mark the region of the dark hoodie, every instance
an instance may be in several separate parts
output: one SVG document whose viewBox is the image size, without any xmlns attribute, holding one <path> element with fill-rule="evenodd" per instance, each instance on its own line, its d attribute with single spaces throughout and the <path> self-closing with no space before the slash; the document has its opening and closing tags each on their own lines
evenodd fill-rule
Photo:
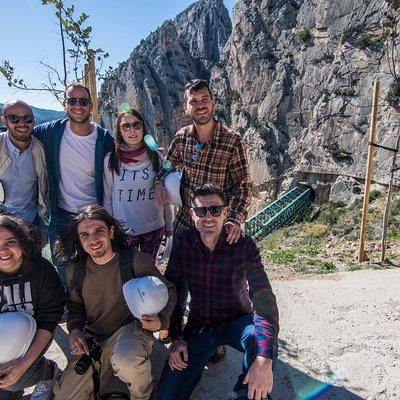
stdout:
<svg viewBox="0 0 400 400">
<path fill-rule="evenodd" d="M 38 254 L 34 254 L 28 264 L 22 266 L 18 272 L 13 276 L 3 275 L 0 271 L 0 313 L 11 311 L 22 311 L 28 313 L 33 316 L 37 324 L 37 329 L 44 329 L 53 333 L 57 325 L 62 318 L 66 301 L 66 295 L 62 284 L 58 274 L 52 264 Z"/>
</svg>

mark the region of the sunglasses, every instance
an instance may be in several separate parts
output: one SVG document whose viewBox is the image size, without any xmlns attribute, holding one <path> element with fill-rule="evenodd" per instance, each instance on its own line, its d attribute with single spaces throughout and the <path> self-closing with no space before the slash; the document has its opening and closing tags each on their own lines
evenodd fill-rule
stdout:
<svg viewBox="0 0 400 400">
<path fill-rule="evenodd" d="M 71 106 L 75 106 L 78 102 L 82 107 L 84 107 L 88 106 L 91 102 L 91 100 L 87 98 L 79 98 L 71 97 L 66 99 L 66 103 Z"/>
<path fill-rule="evenodd" d="M 5 116 L 10 122 L 14 124 L 18 123 L 22 120 L 25 123 L 29 124 L 33 123 L 34 119 L 34 116 L 30 114 L 22 116 L 16 115 L 7 115 Z"/>
<path fill-rule="evenodd" d="M 223 205 L 213 205 L 215 206 L 205 207 L 192 207 L 193 210 L 197 217 L 204 217 L 207 213 L 208 210 L 210 214 L 210 215 L 214 217 L 217 217 L 221 215 L 222 211 L 225 206 Z"/>
<path fill-rule="evenodd" d="M 142 122 L 138 121 L 137 121 L 133 123 L 122 123 L 120 126 L 122 131 L 126 131 L 135 130 L 133 131 L 139 130 L 143 128 L 143 126 Z"/>
</svg>

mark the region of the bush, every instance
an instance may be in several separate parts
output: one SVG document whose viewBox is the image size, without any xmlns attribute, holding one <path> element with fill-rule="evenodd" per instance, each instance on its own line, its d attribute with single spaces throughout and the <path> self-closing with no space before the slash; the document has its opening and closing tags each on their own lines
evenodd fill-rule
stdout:
<svg viewBox="0 0 400 400">
<path fill-rule="evenodd" d="M 316 238 L 320 238 L 324 236 L 328 233 L 329 229 L 326 225 L 320 224 L 309 224 L 304 227 L 304 233 L 307 237 Z"/>
<path fill-rule="evenodd" d="M 305 30 L 298 31 L 296 34 L 297 38 L 301 43 L 306 44 L 310 42 L 312 38 L 312 37 L 311 33 L 309 29 L 303 29 Z"/>
</svg>

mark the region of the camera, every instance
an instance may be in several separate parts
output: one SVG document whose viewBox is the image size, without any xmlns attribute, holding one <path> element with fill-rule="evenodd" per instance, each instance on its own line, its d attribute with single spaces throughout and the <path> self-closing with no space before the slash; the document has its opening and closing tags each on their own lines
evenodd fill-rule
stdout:
<svg viewBox="0 0 400 400">
<path fill-rule="evenodd" d="M 89 355 L 85 354 L 80 357 L 75 366 L 74 370 L 78 375 L 82 375 L 86 373 L 89 368 L 95 361 L 99 361 L 101 356 L 102 351 L 100 345 L 96 344 L 93 338 L 89 337 L 86 341 L 89 348 Z"/>
</svg>

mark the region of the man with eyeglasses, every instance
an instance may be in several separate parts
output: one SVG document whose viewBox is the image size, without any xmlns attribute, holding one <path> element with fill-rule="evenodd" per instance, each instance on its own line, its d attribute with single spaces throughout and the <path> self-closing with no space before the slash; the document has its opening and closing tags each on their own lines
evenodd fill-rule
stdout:
<svg viewBox="0 0 400 400">
<path fill-rule="evenodd" d="M 158 400 L 187 400 L 199 382 L 205 366 L 219 345 L 228 345 L 244 353 L 242 372 L 229 399 L 265 399 L 272 390 L 273 382 L 272 362 L 277 356 L 277 337 L 279 329 L 277 304 L 255 242 L 248 236 L 241 236 L 236 243 L 230 244 L 226 242 L 227 232 L 223 229 L 229 211 L 223 191 L 218 187 L 208 184 L 195 189 L 192 196 L 190 213 L 195 227 L 175 236 L 170 258 L 165 274 L 166 279 L 175 285 L 178 293 L 178 302 L 183 281 L 187 281 L 191 298 L 190 309 L 186 326 L 182 331 L 183 312 L 181 307 L 176 306 L 172 315 L 169 332 L 172 340 L 169 357 L 163 369 L 158 389 Z"/>
<path fill-rule="evenodd" d="M 48 177 L 45 162 L 44 152 L 42 144 L 32 136 L 32 130 L 35 123 L 35 119 L 31 107 L 21 100 L 13 100 L 4 104 L 1 119 L 2 124 L 7 128 L 6 132 L 0 133 L 0 212 L 7 212 L 18 216 L 28 222 L 40 228 L 40 218 L 46 211 L 46 206 L 48 191 Z"/>
<path fill-rule="evenodd" d="M 169 148 L 164 163 L 165 168 L 155 177 L 155 198 L 161 204 L 165 204 L 168 200 L 166 191 L 163 186 L 164 181 L 171 169 L 178 170 L 183 169 L 182 188 L 182 206 L 177 215 L 174 225 L 174 234 L 178 233 L 188 228 L 192 225 L 190 214 L 190 198 L 195 188 L 206 183 L 212 183 L 223 188 L 224 192 L 231 207 L 225 226 L 227 233 L 227 242 L 232 243 L 237 242 L 243 233 L 241 226 L 246 218 L 251 196 L 251 185 L 248 158 L 244 142 L 240 135 L 229 128 L 213 117 L 215 104 L 207 81 L 197 79 L 190 82 L 185 86 L 183 107 L 186 113 L 192 120 L 193 124 L 185 127 L 178 131 Z"/>
<path fill-rule="evenodd" d="M 86 206 L 93 204 L 102 204 L 103 196 L 103 163 L 105 155 L 113 149 L 113 139 L 110 133 L 97 124 L 91 122 L 90 118 L 93 107 L 89 89 L 79 83 L 72 83 L 66 87 L 64 105 L 68 118 L 54 121 L 39 125 L 33 130 L 33 134 L 43 143 L 50 182 L 50 196 L 51 218 L 49 226 L 49 236 L 53 262 L 57 269 L 64 284 L 65 284 L 65 264 L 58 259 L 54 251 L 55 242 L 65 231 L 69 223 L 79 210 Z"/>
</svg>

